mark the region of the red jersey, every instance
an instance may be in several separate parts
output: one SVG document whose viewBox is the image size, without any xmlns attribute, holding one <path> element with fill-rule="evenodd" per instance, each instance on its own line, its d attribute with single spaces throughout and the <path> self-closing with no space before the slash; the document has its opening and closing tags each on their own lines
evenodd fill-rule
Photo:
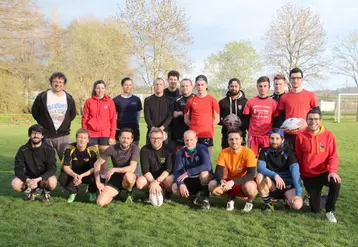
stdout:
<svg viewBox="0 0 358 247">
<path fill-rule="evenodd" d="M 299 118 L 306 119 L 306 114 L 313 108 L 318 106 L 318 102 L 315 94 L 304 89 L 302 91 L 298 93 L 288 92 L 283 95 L 280 99 L 279 106 L 279 110 L 284 110 L 286 114 L 285 120 L 291 118 Z"/>
<path fill-rule="evenodd" d="M 322 126 L 318 134 L 314 135 L 309 132 L 307 128 L 302 132 L 298 134 L 296 138 L 296 142 L 295 146 L 297 159 L 300 167 L 300 172 L 303 177 L 308 177 L 308 178 L 317 176 L 326 172 L 333 173 L 338 173 L 338 167 L 339 159 L 338 157 L 335 138 L 331 132 L 327 130 Z"/>
<path fill-rule="evenodd" d="M 86 129 L 90 132 L 90 136 L 94 138 L 102 137 L 106 137 L 115 138 L 116 128 L 116 110 L 115 105 L 113 101 L 110 96 L 106 95 L 101 99 L 98 99 L 94 96 L 86 100 L 84 107 L 84 111 L 82 119 L 82 128 Z"/>
<path fill-rule="evenodd" d="M 273 119 L 278 116 L 278 105 L 276 101 L 269 97 L 265 98 L 261 98 L 257 96 L 248 100 L 244 108 L 243 115 L 250 115 L 249 130 L 249 136 L 268 136 L 273 124 Z"/>
<path fill-rule="evenodd" d="M 184 114 L 190 113 L 190 124 L 189 129 L 196 132 L 198 138 L 214 138 L 214 126 L 213 124 L 214 114 L 220 114 L 219 105 L 216 99 L 210 95 L 201 98 L 195 95 L 186 103 L 186 105 L 184 110 Z"/>
</svg>

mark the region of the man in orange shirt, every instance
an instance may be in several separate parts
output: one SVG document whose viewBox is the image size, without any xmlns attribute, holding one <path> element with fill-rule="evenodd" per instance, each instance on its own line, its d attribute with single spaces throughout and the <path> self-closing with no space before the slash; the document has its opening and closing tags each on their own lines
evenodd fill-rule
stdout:
<svg viewBox="0 0 358 247">
<path fill-rule="evenodd" d="M 209 190 L 215 195 L 219 195 L 228 194 L 228 199 L 226 211 L 230 211 L 234 210 L 234 201 L 236 196 L 247 198 L 243 212 L 250 212 L 253 207 L 252 203 L 258 192 L 257 185 L 253 179 L 254 179 L 256 168 L 256 160 L 254 152 L 249 148 L 241 146 L 242 138 L 242 134 L 240 130 L 236 130 L 228 133 L 228 139 L 229 147 L 222 150 L 219 155 L 216 168 L 215 177 L 216 179 L 211 181 L 209 184 Z"/>
</svg>

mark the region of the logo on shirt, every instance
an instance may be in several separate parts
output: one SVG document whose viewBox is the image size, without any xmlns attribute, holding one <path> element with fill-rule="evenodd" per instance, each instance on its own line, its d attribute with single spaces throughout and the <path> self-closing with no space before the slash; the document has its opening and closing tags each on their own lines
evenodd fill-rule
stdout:
<svg viewBox="0 0 358 247">
<path fill-rule="evenodd" d="M 199 157 L 197 155 L 195 158 L 195 161 L 199 162 L 197 161 L 199 161 Z"/>
<path fill-rule="evenodd" d="M 108 109 L 108 105 L 104 105 L 104 109 Z"/>
<path fill-rule="evenodd" d="M 320 143 L 320 152 L 325 152 L 325 147 L 324 143 Z"/>
<path fill-rule="evenodd" d="M 238 171 L 240 173 L 244 170 L 240 167 L 241 166 L 237 167 L 236 171 L 237 169 L 237 173 Z"/>
<path fill-rule="evenodd" d="M 83 160 L 86 162 L 90 161 L 89 160 L 89 158 L 84 158 Z"/>
<path fill-rule="evenodd" d="M 238 105 L 238 109 L 241 110 L 242 110 L 242 105 Z"/>
<path fill-rule="evenodd" d="M 73 159 L 74 161 L 78 160 L 77 157 L 74 157 Z"/>
<path fill-rule="evenodd" d="M 160 160 L 161 165 L 162 164 L 166 162 L 166 158 L 165 157 L 161 157 Z"/>
</svg>

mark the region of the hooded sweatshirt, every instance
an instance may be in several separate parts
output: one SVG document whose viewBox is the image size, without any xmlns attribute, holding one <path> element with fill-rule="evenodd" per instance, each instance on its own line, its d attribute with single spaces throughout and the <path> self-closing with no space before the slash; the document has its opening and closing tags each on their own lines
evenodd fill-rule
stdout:
<svg viewBox="0 0 358 247">
<path fill-rule="evenodd" d="M 301 176 L 309 178 L 315 177 L 324 173 L 337 173 L 339 160 L 337 152 L 336 143 L 334 135 L 324 127 L 322 125 L 319 133 L 315 135 L 309 132 L 307 128 L 302 132 L 297 135 L 296 140 L 296 155 L 299 163 Z"/>
<path fill-rule="evenodd" d="M 95 95 L 86 100 L 84 107 L 84 111 L 82 119 L 82 128 L 87 129 L 90 133 L 91 138 L 108 137 L 115 139 L 116 127 L 116 110 L 115 105 L 111 97 L 105 94 L 103 98 L 99 100 Z"/>
<path fill-rule="evenodd" d="M 222 99 L 219 101 L 220 113 L 220 120 L 219 125 L 222 125 L 222 133 L 225 134 L 227 133 L 227 128 L 223 125 L 223 121 L 225 117 L 232 113 L 236 114 L 242 122 L 242 126 L 239 128 L 243 131 L 247 128 L 247 124 L 245 120 L 242 112 L 243 112 L 245 105 L 248 100 L 245 96 L 244 92 L 240 89 L 239 97 L 233 101 L 230 95 L 230 92 L 227 92 L 226 97 Z"/>
</svg>

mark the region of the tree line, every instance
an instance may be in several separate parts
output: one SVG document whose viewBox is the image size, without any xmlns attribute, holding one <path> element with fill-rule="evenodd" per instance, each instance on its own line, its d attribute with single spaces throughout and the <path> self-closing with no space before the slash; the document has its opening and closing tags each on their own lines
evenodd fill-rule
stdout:
<svg viewBox="0 0 358 247">
<path fill-rule="evenodd" d="M 113 95 L 121 92 L 119 80 L 125 76 L 134 77 L 151 92 L 151 86 L 154 79 L 165 75 L 167 71 L 173 69 L 184 72 L 189 72 L 193 61 L 188 52 L 188 48 L 193 42 L 190 32 L 189 19 L 184 9 L 176 4 L 175 0 L 126 0 L 123 6 L 119 7 L 115 16 L 102 20 L 91 17 L 75 19 L 65 28 L 60 25 L 56 11 L 53 11 L 51 20 L 47 20 L 41 12 L 35 0 L 0 0 L 0 7 L 0 80 L 3 86 L 0 92 L 0 113 L 29 112 L 35 92 L 48 88 L 48 76 L 55 71 L 63 71 L 69 79 L 67 88 L 74 96 L 80 113 L 85 100 L 90 96 L 93 82 L 98 79 L 103 79 L 107 84 L 108 94 Z M 209 55 L 205 60 L 204 72 L 208 75 L 213 95 L 222 94 L 225 90 L 227 81 L 234 76 L 241 79 L 244 88 L 250 91 L 255 84 L 255 78 L 263 72 L 288 74 L 293 67 L 299 67 L 306 73 L 305 80 L 312 81 L 321 81 L 332 74 L 342 74 L 352 79 L 358 88 L 358 30 L 336 40 L 334 47 L 327 47 L 326 33 L 318 13 L 309 8 L 298 6 L 291 2 L 286 2 L 273 15 L 267 31 L 261 36 L 265 45 L 263 51 L 256 51 L 249 39 L 230 42 L 222 49 Z M 331 51 L 331 56 L 327 56 L 327 50 Z"/>
</svg>

